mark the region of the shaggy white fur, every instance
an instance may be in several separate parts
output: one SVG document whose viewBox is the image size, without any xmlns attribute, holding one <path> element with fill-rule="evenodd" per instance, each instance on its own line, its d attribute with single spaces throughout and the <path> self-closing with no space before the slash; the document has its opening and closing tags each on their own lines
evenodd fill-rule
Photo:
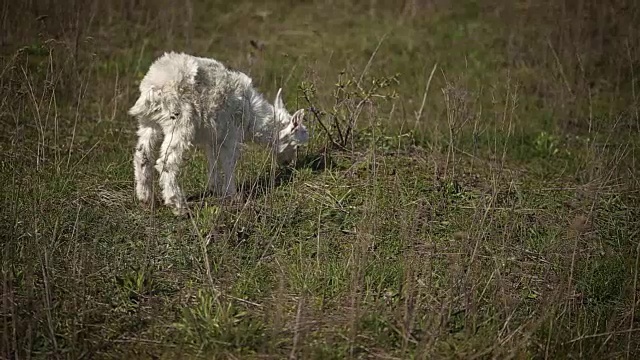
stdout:
<svg viewBox="0 0 640 360">
<path fill-rule="evenodd" d="M 279 88 L 273 106 L 252 86 L 252 80 L 245 74 L 227 69 L 224 65 L 216 60 L 172 52 L 159 57 L 152 65 L 140 84 L 140 96 L 128 113 L 138 119 L 138 140 L 133 157 L 137 198 L 144 203 L 152 202 L 152 192 L 154 149 L 163 134 L 164 138 L 155 167 L 160 175 L 160 183 L 165 204 L 171 206 L 174 213 L 178 215 L 185 213 L 187 209 L 184 195 L 177 180 L 185 153 L 195 144 L 205 151 L 208 162 L 208 187 L 218 196 L 232 196 L 236 194 L 234 171 L 240 152 L 240 145 L 246 140 L 271 145 L 279 162 L 291 161 L 297 147 L 307 142 L 309 137 L 306 127 L 302 124 L 304 110 L 300 109 L 292 115 L 285 109 Z"/>
</svg>

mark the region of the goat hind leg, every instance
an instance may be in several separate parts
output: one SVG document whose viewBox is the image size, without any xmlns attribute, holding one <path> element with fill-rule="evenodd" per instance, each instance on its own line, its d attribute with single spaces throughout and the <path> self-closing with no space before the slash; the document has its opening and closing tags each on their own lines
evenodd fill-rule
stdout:
<svg viewBox="0 0 640 360">
<path fill-rule="evenodd" d="M 181 169 L 184 154 L 191 146 L 191 132 L 189 128 L 184 128 L 180 126 L 175 126 L 169 129 L 165 129 L 165 136 L 162 144 L 160 156 L 157 161 L 156 168 L 160 175 L 159 181 L 162 188 L 162 192 L 165 204 L 171 206 L 175 215 L 184 215 L 187 211 L 186 200 L 182 190 L 178 181 L 178 177 Z"/>
<path fill-rule="evenodd" d="M 219 196 L 223 194 L 223 179 L 219 170 L 220 166 L 220 162 L 218 157 L 220 152 L 216 152 L 214 148 L 210 143 L 202 147 L 207 157 L 208 169 L 208 174 L 207 187 L 208 191 L 212 192 L 215 196 Z"/>
<path fill-rule="evenodd" d="M 235 197 L 237 195 L 237 191 L 235 178 L 235 174 L 237 162 L 239 157 L 239 153 L 240 149 L 236 146 L 230 146 L 228 147 L 224 146 L 221 148 L 220 159 L 220 164 L 224 173 L 222 184 L 222 193 L 224 197 L 231 198 Z"/>
</svg>

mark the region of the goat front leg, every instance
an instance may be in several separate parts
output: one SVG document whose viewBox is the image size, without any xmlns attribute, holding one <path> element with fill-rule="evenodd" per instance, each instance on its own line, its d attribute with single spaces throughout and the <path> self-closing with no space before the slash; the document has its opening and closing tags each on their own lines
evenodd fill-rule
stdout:
<svg viewBox="0 0 640 360">
<path fill-rule="evenodd" d="M 134 158 L 134 174 L 136 186 L 136 197 L 143 205 L 151 205 L 153 198 L 153 177 L 154 147 L 156 146 L 160 136 L 160 129 L 149 126 L 145 126 L 141 124 L 137 132 L 138 136 L 138 141 L 135 149 Z"/>
<path fill-rule="evenodd" d="M 183 192 L 178 182 L 178 178 L 181 168 L 185 151 L 188 151 L 192 144 L 193 130 L 184 124 L 179 123 L 164 131 L 165 135 L 161 148 L 161 152 L 156 164 L 156 168 L 160 175 L 159 181 L 162 189 L 162 193 L 165 204 L 171 207 L 175 215 L 185 215 L 188 209 Z"/>
</svg>

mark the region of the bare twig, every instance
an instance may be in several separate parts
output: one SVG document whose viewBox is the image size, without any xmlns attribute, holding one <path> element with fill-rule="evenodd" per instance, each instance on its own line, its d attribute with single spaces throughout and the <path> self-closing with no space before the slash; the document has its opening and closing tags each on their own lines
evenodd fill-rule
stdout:
<svg viewBox="0 0 640 360">
<path fill-rule="evenodd" d="M 419 121 L 422 117 L 424 108 L 426 103 L 427 96 L 430 86 L 432 80 L 438 64 L 436 61 L 431 71 L 430 75 L 426 84 L 421 105 L 419 110 L 416 114 L 416 128 Z"/>
<path fill-rule="evenodd" d="M 302 93 L 304 98 L 310 106 L 309 110 L 314 116 L 316 120 L 322 128 L 323 130 L 326 134 L 330 142 L 335 146 L 341 149 L 344 149 L 344 146 L 343 146 L 334 139 L 330 131 L 321 119 L 317 109 L 306 93 Z"/>
<path fill-rule="evenodd" d="M 372 62 L 379 49 L 386 38 L 388 34 L 389 33 L 385 33 L 381 38 L 372 54 L 371 55 L 361 74 L 359 79 L 357 83 L 359 87 L 362 80 L 369 69 Z"/>
<path fill-rule="evenodd" d="M 637 300 L 638 286 L 638 271 L 640 264 L 640 243 L 639 241 L 636 251 L 635 267 L 634 271 L 633 292 L 633 299 L 631 307 L 631 313 L 630 317 L 627 341 L 626 358 L 628 359 L 630 358 L 631 336 L 635 319 L 635 312 L 638 299 Z"/>
<path fill-rule="evenodd" d="M 588 335 L 584 335 L 566 342 L 563 344 L 568 344 L 583 340 L 588 339 L 605 336 L 619 335 L 620 334 L 631 333 L 640 331 L 640 328 L 632 328 L 626 330 L 607 332 Z"/>
<path fill-rule="evenodd" d="M 570 95 L 573 95 L 573 93 L 567 77 L 564 71 L 564 69 L 561 63 L 558 55 L 554 48 L 549 39 L 547 39 L 547 43 L 552 53 L 557 64 L 558 68 L 559 71 L 563 81 Z"/>
<path fill-rule="evenodd" d="M 298 302 L 296 317 L 295 322 L 294 335 L 293 340 L 293 344 L 291 352 L 289 356 L 289 359 L 296 359 L 296 355 L 298 343 L 299 342 L 300 330 L 300 324 L 301 318 L 302 308 L 304 304 L 304 298 L 301 297 Z"/>
</svg>

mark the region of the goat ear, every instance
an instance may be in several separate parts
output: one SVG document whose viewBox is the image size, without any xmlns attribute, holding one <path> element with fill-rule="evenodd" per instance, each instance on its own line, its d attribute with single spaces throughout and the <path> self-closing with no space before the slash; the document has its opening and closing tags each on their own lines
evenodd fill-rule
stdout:
<svg viewBox="0 0 640 360">
<path fill-rule="evenodd" d="M 284 104 L 281 96 L 282 92 L 282 88 L 279 88 L 274 102 L 274 106 L 275 108 L 284 109 Z"/>
<path fill-rule="evenodd" d="M 305 110 L 303 109 L 299 109 L 293 114 L 291 120 L 294 128 L 296 128 L 303 124 L 302 123 L 304 116 Z"/>
</svg>

